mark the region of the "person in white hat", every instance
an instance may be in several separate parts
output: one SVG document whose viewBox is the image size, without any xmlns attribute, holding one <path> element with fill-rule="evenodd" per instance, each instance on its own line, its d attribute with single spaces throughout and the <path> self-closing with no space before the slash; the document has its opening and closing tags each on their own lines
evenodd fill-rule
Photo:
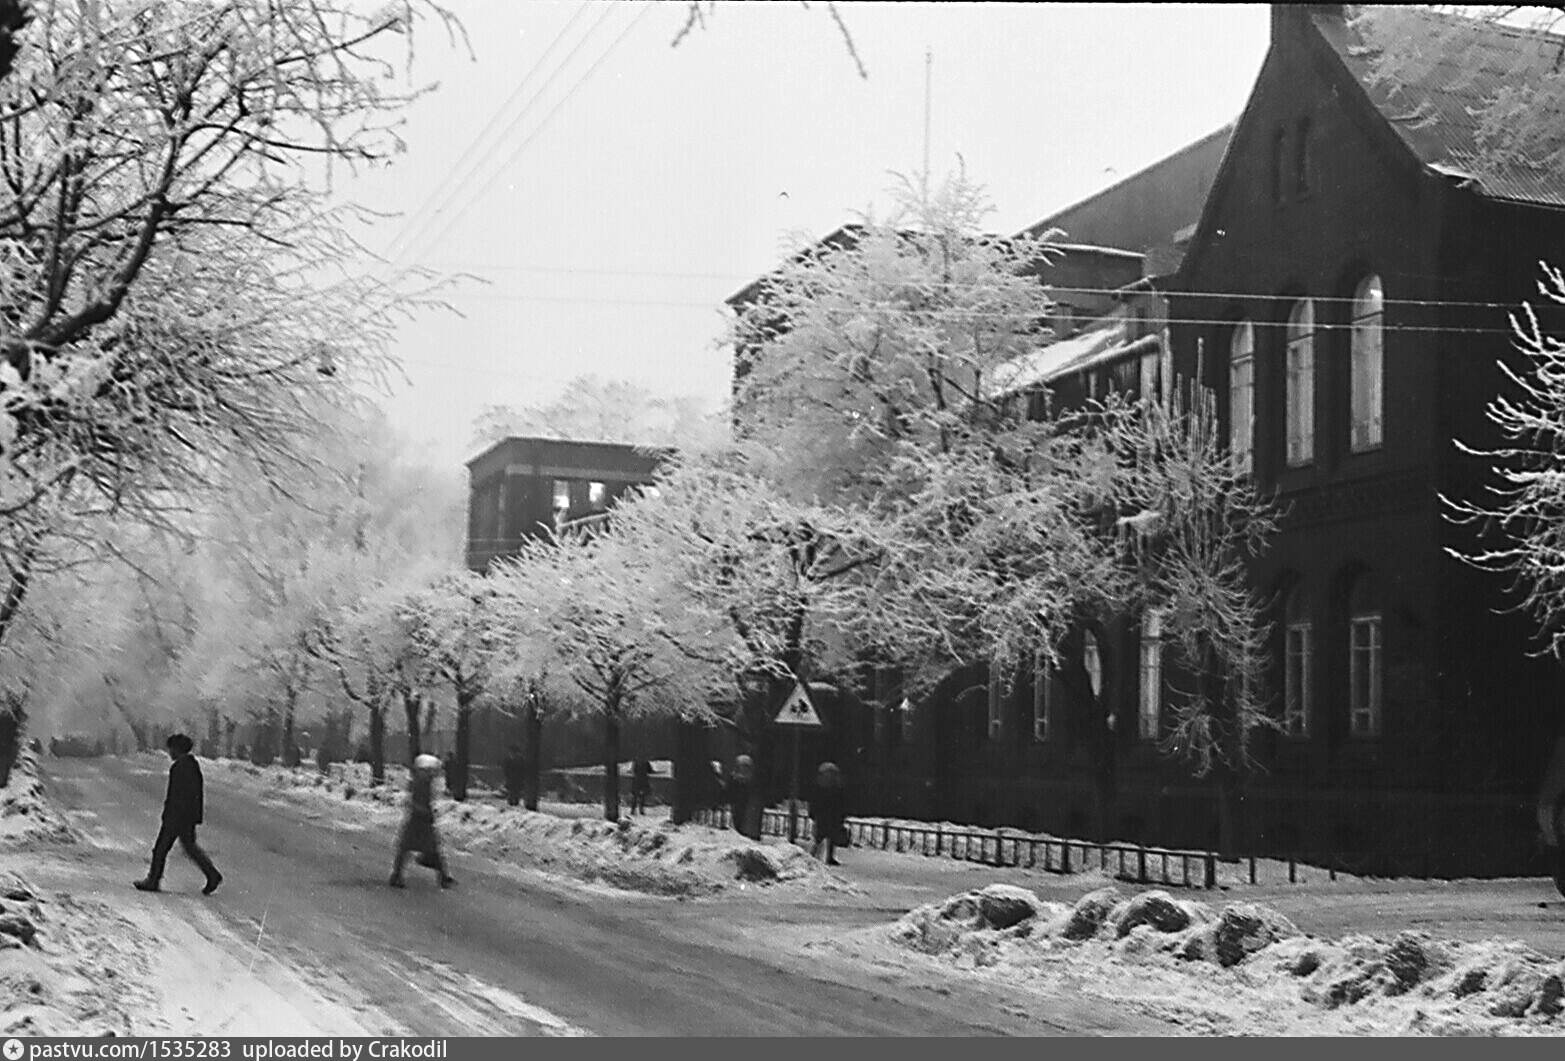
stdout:
<svg viewBox="0 0 1565 1061">
<path fill-rule="evenodd" d="M 403 871 L 409 853 L 419 852 L 418 863 L 437 871 L 441 888 L 447 888 L 457 882 L 447 871 L 440 852 L 436 833 L 433 800 L 433 784 L 442 767 L 441 761 L 433 755 L 421 754 L 415 758 L 412 766 L 407 814 L 400 832 L 393 870 L 389 883 L 393 887 L 404 888 Z"/>
</svg>

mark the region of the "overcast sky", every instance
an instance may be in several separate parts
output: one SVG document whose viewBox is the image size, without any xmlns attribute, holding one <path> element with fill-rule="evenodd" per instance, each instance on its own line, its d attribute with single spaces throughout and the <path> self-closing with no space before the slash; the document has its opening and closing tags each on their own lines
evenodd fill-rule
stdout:
<svg viewBox="0 0 1565 1061">
<path fill-rule="evenodd" d="M 485 405 L 546 402 L 577 373 L 632 380 L 662 393 L 721 401 L 729 387 L 729 356 L 720 346 L 723 299 L 776 264 L 791 233 L 823 235 L 865 209 L 884 209 L 892 173 L 917 174 L 924 158 L 926 49 L 933 51 L 929 154 L 936 177 L 962 161 L 994 201 L 991 230 L 1013 232 L 1122 178 L 1237 117 L 1267 49 L 1268 8 L 1249 5 L 847 3 L 838 5 L 869 76 L 862 79 L 823 4 L 717 3 L 704 28 L 669 47 L 685 18 L 685 3 L 444 0 L 468 29 L 472 53 L 429 26 L 416 43 L 413 77 L 442 87 L 415 107 L 404 133 L 409 149 L 392 169 L 359 177 L 345 191 L 363 203 L 395 214 L 366 237 L 372 248 L 410 263 L 477 274 L 488 283 L 463 283 L 449 298 L 459 315 L 431 313 L 403 327 L 395 350 L 409 378 L 386 402 L 390 413 L 432 463 L 456 465 L 473 455 L 472 422 Z"/>
</svg>

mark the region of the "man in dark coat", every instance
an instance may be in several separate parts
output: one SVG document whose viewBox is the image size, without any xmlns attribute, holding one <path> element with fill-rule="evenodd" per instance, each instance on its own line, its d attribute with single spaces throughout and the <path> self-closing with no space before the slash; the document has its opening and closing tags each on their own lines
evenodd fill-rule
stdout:
<svg viewBox="0 0 1565 1061">
<path fill-rule="evenodd" d="M 527 764 L 521 747 L 517 744 L 512 744 L 508 754 L 502 763 L 507 803 L 511 806 L 516 806 L 521 802 L 524 792 Z"/>
<path fill-rule="evenodd" d="M 160 829 L 153 848 L 151 864 L 147 877 L 133 883 L 141 891 L 159 891 L 168 855 L 177 839 L 185 852 L 205 874 L 206 882 L 202 893 L 210 895 L 224 879 L 196 841 L 196 828 L 204 819 L 203 780 L 198 762 L 192 753 L 192 739 L 180 732 L 168 737 L 166 746 L 172 761 Z"/>
</svg>

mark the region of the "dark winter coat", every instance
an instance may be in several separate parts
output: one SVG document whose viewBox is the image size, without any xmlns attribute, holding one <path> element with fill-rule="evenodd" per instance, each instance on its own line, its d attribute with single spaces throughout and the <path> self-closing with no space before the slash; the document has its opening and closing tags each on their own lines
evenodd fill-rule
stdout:
<svg viewBox="0 0 1565 1061">
<path fill-rule="evenodd" d="M 433 776 L 415 773 L 410 784 L 407 814 L 399 839 L 399 846 L 402 850 L 429 853 L 434 852 L 437 848 L 433 799 Z"/>
<path fill-rule="evenodd" d="M 202 772 L 194 755 L 187 753 L 174 760 L 170 767 L 167 791 L 162 813 L 162 822 L 182 827 L 193 826 L 202 823 L 204 809 Z"/>
<path fill-rule="evenodd" d="M 810 797 L 810 815 L 815 827 L 815 836 L 834 838 L 839 834 L 845 819 L 845 805 L 843 789 L 839 786 L 826 786 L 816 785 Z"/>
</svg>

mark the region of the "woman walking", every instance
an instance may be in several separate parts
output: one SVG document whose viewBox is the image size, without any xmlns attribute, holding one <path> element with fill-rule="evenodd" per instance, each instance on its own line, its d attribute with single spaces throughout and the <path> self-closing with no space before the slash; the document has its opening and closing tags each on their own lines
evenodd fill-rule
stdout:
<svg viewBox="0 0 1565 1061">
<path fill-rule="evenodd" d="M 404 888 L 403 871 L 408 854 L 419 852 L 419 864 L 438 871 L 440 887 L 447 888 L 457 882 L 447 871 L 440 852 L 435 827 L 433 800 L 433 786 L 436 775 L 442 770 L 442 762 L 434 755 L 422 754 L 415 758 L 411 774 L 407 812 L 399 837 L 390 886 Z"/>
</svg>

